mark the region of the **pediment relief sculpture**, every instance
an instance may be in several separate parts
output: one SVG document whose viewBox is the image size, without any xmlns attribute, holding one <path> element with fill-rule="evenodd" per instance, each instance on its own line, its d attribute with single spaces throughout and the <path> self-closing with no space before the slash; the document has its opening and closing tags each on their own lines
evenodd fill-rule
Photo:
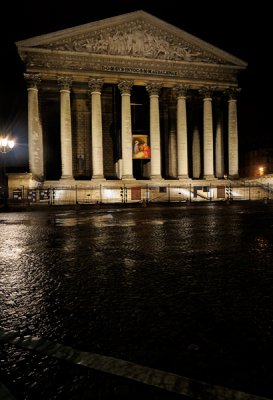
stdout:
<svg viewBox="0 0 273 400">
<path fill-rule="evenodd" d="M 49 44 L 39 45 L 38 47 L 61 51 L 84 52 L 84 53 L 112 55 L 138 57 L 176 61 L 197 62 L 201 62 L 217 64 L 229 64 L 224 60 L 219 58 L 213 54 L 193 44 L 186 41 L 182 38 L 167 31 L 156 27 L 140 19 L 113 26 L 86 32 L 71 38 L 65 38 Z"/>
</svg>

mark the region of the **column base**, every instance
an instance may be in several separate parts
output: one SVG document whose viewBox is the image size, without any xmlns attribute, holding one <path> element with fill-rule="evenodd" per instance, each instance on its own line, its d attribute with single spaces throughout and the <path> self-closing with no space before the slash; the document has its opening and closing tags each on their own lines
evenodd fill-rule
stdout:
<svg viewBox="0 0 273 400">
<path fill-rule="evenodd" d="M 181 180 L 189 179 L 189 176 L 187 175 L 180 175 L 179 174 L 178 179 Z"/>
<path fill-rule="evenodd" d="M 239 175 L 237 174 L 233 174 L 235 175 L 228 175 L 228 179 L 233 180 L 239 179 Z"/>
<path fill-rule="evenodd" d="M 103 177 L 105 176 L 100 175 L 102 176 L 92 176 L 91 180 L 93 181 L 94 180 L 99 181 L 97 180 L 101 181 L 105 181 L 107 180 Z"/>
<path fill-rule="evenodd" d="M 121 178 L 121 180 L 137 180 L 131 175 L 123 175 Z"/>
<path fill-rule="evenodd" d="M 204 178 L 202 179 L 209 180 L 215 180 L 215 176 L 213 175 L 206 175 L 202 177 Z"/>
<path fill-rule="evenodd" d="M 150 175 L 150 180 L 163 180 L 162 176 L 160 175 Z"/>
<path fill-rule="evenodd" d="M 74 177 L 71 175 L 62 175 L 60 179 L 63 180 L 73 180 L 74 182 Z"/>
<path fill-rule="evenodd" d="M 32 180 L 37 181 L 35 182 L 40 182 L 40 183 L 44 182 L 45 178 L 44 180 L 44 175 L 38 174 L 36 174 L 32 173 Z"/>
</svg>

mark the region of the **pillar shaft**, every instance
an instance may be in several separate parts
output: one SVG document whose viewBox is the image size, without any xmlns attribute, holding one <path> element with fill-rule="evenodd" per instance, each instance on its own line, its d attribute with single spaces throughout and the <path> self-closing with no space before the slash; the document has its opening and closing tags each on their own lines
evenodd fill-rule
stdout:
<svg viewBox="0 0 273 400">
<path fill-rule="evenodd" d="M 103 147 L 102 124 L 102 120 L 101 97 L 101 90 L 103 83 L 103 81 L 99 79 L 93 79 L 89 81 L 89 85 L 91 94 L 91 115 L 92 137 L 92 179 L 104 179 L 103 168 Z"/>
<path fill-rule="evenodd" d="M 121 179 L 133 179 L 132 149 L 132 132 L 131 109 L 131 91 L 133 84 L 129 81 L 121 81 L 118 86 L 121 92 L 121 103 L 122 122 L 121 126 L 122 144 L 122 170 Z"/>
<path fill-rule="evenodd" d="M 219 118 L 216 128 L 215 149 L 215 174 L 217 178 L 223 178 L 224 176 L 224 150 L 223 131 L 223 127 L 222 118 Z"/>
<path fill-rule="evenodd" d="M 34 179 L 40 180 L 44 180 L 44 161 L 43 140 L 42 127 L 40 119 L 39 107 L 38 90 L 38 84 L 40 83 L 40 79 L 38 75 L 25 74 L 25 78 L 27 82 L 28 86 L 28 136 L 29 158 L 29 169 L 32 174 Z"/>
<path fill-rule="evenodd" d="M 65 77 L 58 79 L 58 83 L 60 87 L 60 116 L 61 138 L 61 149 L 62 179 L 73 179 L 72 160 L 72 140 L 71 117 L 70 89 L 71 82 L 70 78 Z"/>
<path fill-rule="evenodd" d="M 203 101 L 203 146 L 204 168 L 204 179 L 214 179 L 214 160 L 213 137 L 213 127 L 212 104 L 212 100 L 210 92 L 208 89 L 204 89 L 202 92 L 204 96 Z"/>
<path fill-rule="evenodd" d="M 230 99 L 228 102 L 228 174 L 229 178 L 234 179 L 239 177 L 238 158 L 238 138 L 237 115 L 237 103 L 236 99 Z"/>
<path fill-rule="evenodd" d="M 162 179 L 161 174 L 161 157 L 160 134 L 160 125 L 159 102 L 159 92 L 162 86 L 161 84 L 156 83 L 152 83 L 146 86 L 146 88 L 150 97 L 150 134 L 151 156 L 151 162 L 150 179 Z"/>
<path fill-rule="evenodd" d="M 195 127 L 193 132 L 192 151 L 192 158 L 193 178 L 198 179 L 200 178 L 201 172 L 201 156 L 200 137 L 199 130 Z"/>
<path fill-rule="evenodd" d="M 188 178 L 188 153 L 187 130 L 187 122 L 186 99 L 186 94 L 187 88 L 181 85 L 180 85 L 175 88 L 177 96 L 177 154 L 178 176 L 179 179 L 183 179 Z"/>
</svg>

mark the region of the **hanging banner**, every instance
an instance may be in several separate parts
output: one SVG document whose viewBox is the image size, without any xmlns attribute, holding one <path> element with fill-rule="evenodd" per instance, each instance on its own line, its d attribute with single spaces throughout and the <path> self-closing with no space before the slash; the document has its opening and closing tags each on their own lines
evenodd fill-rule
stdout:
<svg viewBox="0 0 273 400">
<path fill-rule="evenodd" d="M 147 135 L 132 135 L 132 155 L 133 159 L 150 159 L 151 157 L 151 152 L 149 140 L 149 136 Z"/>
</svg>

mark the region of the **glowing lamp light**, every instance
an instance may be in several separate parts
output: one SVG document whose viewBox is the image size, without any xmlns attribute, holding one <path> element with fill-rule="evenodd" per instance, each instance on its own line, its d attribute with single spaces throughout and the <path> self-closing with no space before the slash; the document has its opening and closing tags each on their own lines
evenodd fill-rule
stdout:
<svg viewBox="0 0 273 400">
<path fill-rule="evenodd" d="M 260 176 L 264 175 L 265 170 L 264 172 L 265 168 L 262 166 L 260 167 L 259 168 L 259 174 Z"/>
<path fill-rule="evenodd" d="M 3 201 L 3 211 L 8 210 L 8 184 L 6 180 L 6 153 L 7 153 L 12 150 L 15 144 L 15 141 L 9 138 L 9 136 L 4 136 L 6 137 L 0 135 L 0 153 L 2 153 L 3 164 L 1 167 L 2 171 L 1 176 L 1 189 Z"/>
<path fill-rule="evenodd" d="M 0 137 L 0 152 L 2 153 L 6 153 L 13 149 L 14 145 L 15 145 L 15 141 L 11 139 L 8 139 L 8 137 Z"/>
</svg>

